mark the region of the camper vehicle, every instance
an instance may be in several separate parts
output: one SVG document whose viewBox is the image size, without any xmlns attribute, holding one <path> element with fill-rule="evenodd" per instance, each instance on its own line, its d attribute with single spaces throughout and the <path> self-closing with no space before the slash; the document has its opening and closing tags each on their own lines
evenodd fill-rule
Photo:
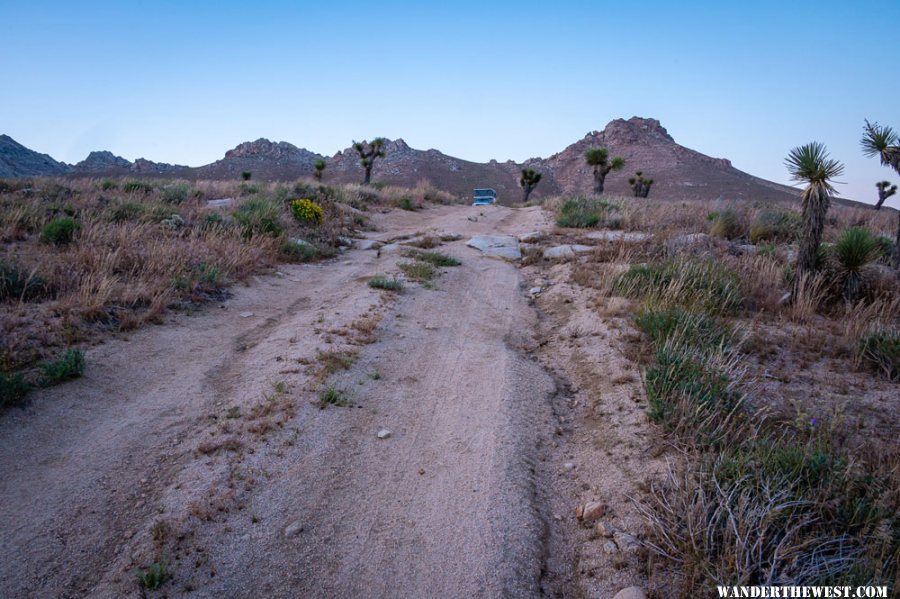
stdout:
<svg viewBox="0 0 900 599">
<path fill-rule="evenodd" d="M 497 194 L 495 190 L 490 188 L 483 188 L 481 189 L 475 189 L 473 194 L 474 196 L 473 206 L 480 206 L 493 204 L 496 202 Z"/>
</svg>

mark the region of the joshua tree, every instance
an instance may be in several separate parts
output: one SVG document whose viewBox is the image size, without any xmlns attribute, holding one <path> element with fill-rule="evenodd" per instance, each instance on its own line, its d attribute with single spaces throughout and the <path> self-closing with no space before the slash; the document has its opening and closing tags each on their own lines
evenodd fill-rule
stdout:
<svg viewBox="0 0 900 599">
<path fill-rule="evenodd" d="M 369 185 L 371 177 L 371 173 L 375 160 L 385 156 L 384 145 L 386 140 L 381 137 L 377 137 L 370 142 L 364 140 L 360 142 L 353 141 L 353 147 L 359 155 L 360 163 L 365 170 L 365 175 L 363 185 Z"/>
<path fill-rule="evenodd" d="M 605 179 L 608 173 L 612 170 L 620 170 L 625 166 L 625 162 L 623 158 L 618 156 L 609 161 L 609 151 L 605 148 L 590 148 L 585 153 L 585 160 L 588 165 L 592 167 L 594 179 L 594 193 L 597 195 L 603 195 Z"/>
<path fill-rule="evenodd" d="M 889 198 L 897 192 L 898 187 L 885 180 L 875 184 L 878 191 L 878 201 L 874 207 L 875 210 L 879 210 L 887 198 Z"/>
<path fill-rule="evenodd" d="M 642 171 L 637 171 L 635 174 L 636 176 L 629 179 L 628 181 L 634 193 L 634 197 L 647 198 L 651 187 L 654 181 L 651 179 L 644 179 L 642 175 Z"/>
<path fill-rule="evenodd" d="M 519 183 L 523 190 L 523 202 L 527 202 L 530 194 L 535 188 L 542 178 L 542 174 L 530 168 L 526 168 L 521 170 L 521 175 Z"/>
<path fill-rule="evenodd" d="M 813 272 L 817 265 L 817 257 L 826 215 L 829 207 L 830 197 L 835 191 L 831 181 L 843 173 L 844 166 L 837 160 L 830 158 L 823 143 L 813 142 L 802 146 L 793 148 L 786 159 L 785 164 L 793 179 L 808 184 L 801 194 L 803 227 L 797 261 L 795 281 L 799 282 L 801 275 Z"/>
<path fill-rule="evenodd" d="M 316 180 L 321 181 L 323 174 L 323 172 L 326 167 L 326 161 L 323 159 L 317 159 L 314 164 L 314 171 L 313 175 Z"/>
<path fill-rule="evenodd" d="M 890 126 L 880 126 L 876 123 L 871 123 L 866 119 L 861 143 L 862 149 L 865 155 L 870 157 L 878 155 L 882 165 L 892 167 L 900 176 L 900 136 Z M 895 244 L 894 261 L 894 268 L 900 271 L 900 211 L 898 211 L 898 220 Z M 881 188 L 879 188 L 879 196 L 881 196 Z"/>
<path fill-rule="evenodd" d="M 871 123 L 866 119 L 861 144 L 863 153 L 868 157 L 879 156 L 882 165 L 891 167 L 900 175 L 900 137 L 890 126 L 881 126 L 877 123 Z"/>
<path fill-rule="evenodd" d="M 252 172 L 250 171 L 242 171 L 241 176 L 243 181 L 248 181 L 250 180 L 252 176 Z"/>
</svg>

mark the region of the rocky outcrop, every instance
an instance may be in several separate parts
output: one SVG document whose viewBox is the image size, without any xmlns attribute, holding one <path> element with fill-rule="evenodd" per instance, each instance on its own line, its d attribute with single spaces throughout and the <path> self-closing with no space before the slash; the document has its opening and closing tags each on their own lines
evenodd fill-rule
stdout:
<svg viewBox="0 0 900 599">
<path fill-rule="evenodd" d="M 203 179 L 239 179 L 243 172 L 250 172 L 253 179 L 262 180 L 292 180 L 302 177 L 309 176 L 313 173 L 316 160 L 323 159 L 321 155 L 293 145 L 287 142 L 274 142 L 261 138 L 255 141 L 242 143 L 225 153 L 224 158 L 209 165 L 191 169 L 190 178 Z"/>
<path fill-rule="evenodd" d="M 73 166 L 73 172 L 80 174 L 108 174 L 120 171 L 126 171 L 131 168 L 132 163 L 126 159 L 115 155 L 111 152 L 107 151 L 92 151 L 85 159 Z"/>
</svg>

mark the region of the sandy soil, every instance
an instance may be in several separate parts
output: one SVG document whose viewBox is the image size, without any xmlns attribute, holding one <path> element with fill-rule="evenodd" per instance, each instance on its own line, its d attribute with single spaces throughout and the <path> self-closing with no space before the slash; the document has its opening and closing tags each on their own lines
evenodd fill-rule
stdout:
<svg viewBox="0 0 900 599">
<path fill-rule="evenodd" d="M 152 596 L 243 597 L 512 597 L 580 595 L 565 531 L 573 512 L 554 514 L 551 506 L 562 503 L 573 510 L 577 497 L 555 497 L 561 452 L 554 379 L 534 358 L 539 322 L 518 268 L 463 246 L 467 236 L 480 233 L 520 233 L 548 226 L 541 209 L 472 208 L 455 206 L 378 215 L 375 238 L 388 239 L 431 232 L 466 235 L 441 249 L 463 259 L 463 267 L 447 268 L 432 290 L 411 284 L 398 296 L 367 288 L 368 276 L 395 273 L 398 253 L 355 250 L 325 264 L 284 267 L 279 275 L 262 277 L 225 303 L 90 349 L 85 379 L 37 393 L 27 409 L 10 411 L 0 422 L 0 586 L 4 597 L 138 597 L 135 570 L 162 561 L 173 578 Z M 354 358 L 325 382 L 342 390 L 350 405 L 319 408 L 316 396 L 324 351 L 342 352 Z M 377 321 L 374 337 L 360 332 Z M 375 436 L 382 428 L 392 432 L 385 440 Z"/>
</svg>

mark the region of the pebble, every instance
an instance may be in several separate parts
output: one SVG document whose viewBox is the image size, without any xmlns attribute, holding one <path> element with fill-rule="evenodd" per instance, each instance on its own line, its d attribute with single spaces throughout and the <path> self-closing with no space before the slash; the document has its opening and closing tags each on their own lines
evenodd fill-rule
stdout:
<svg viewBox="0 0 900 599">
<path fill-rule="evenodd" d="M 388 429 L 382 429 L 377 432 L 376 437 L 379 439 L 386 439 L 388 438 L 392 435 L 392 431 Z"/>
<path fill-rule="evenodd" d="M 618 548 L 615 542 L 611 540 L 604 542 L 603 549 L 608 554 L 614 554 L 618 552 Z"/>
<path fill-rule="evenodd" d="M 284 532 L 285 537 L 289 538 L 295 536 L 301 532 L 303 532 L 303 526 L 299 521 L 295 521 L 286 528 Z"/>
<path fill-rule="evenodd" d="M 596 501 L 591 501 L 577 508 L 576 513 L 576 517 L 585 522 L 588 523 L 592 522 L 604 516 L 607 511 L 607 507 L 605 503 Z"/>
<path fill-rule="evenodd" d="M 240 312 L 239 315 L 240 317 L 245 318 L 251 317 L 254 316 L 254 313 L 249 311 L 244 311 L 246 312 Z"/>
<path fill-rule="evenodd" d="M 532 296 L 540 294 L 542 290 L 542 287 L 538 286 L 534 287 L 529 290 L 529 292 Z"/>
<path fill-rule="evenodd" d="M 572 470 L 575 468 L 575 464 L 572 462 L 567 462 L 564 464 L 564 468 L 567 470 Z"/>
</svg>

